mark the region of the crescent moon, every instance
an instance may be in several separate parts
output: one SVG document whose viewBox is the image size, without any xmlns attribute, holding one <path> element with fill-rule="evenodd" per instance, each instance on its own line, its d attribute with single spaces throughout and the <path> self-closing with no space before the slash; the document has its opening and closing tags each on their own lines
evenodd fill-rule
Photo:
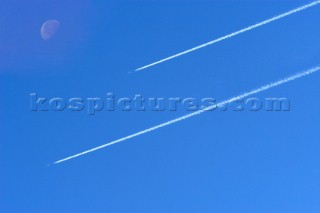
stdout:
<svg viewBox="0 0 320 213">
<path fill-rule="evenodd" d="M 54 36 L 57 32 L 60 26 L 60 22 L 57 20 L 48 20 L 42 24 L 40 32 L 41 36 L 43 40 L 48 40 Z"/>
</svg>

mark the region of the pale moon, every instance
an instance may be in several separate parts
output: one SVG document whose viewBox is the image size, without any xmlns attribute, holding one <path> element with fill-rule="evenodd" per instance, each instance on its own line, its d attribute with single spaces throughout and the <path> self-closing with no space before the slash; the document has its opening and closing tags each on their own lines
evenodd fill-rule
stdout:
<svg viewBox="0 0 320 213">
<path fill-rule="evenodd" d="M 60 22 L 56 20 L 49 20 L 45 22 L 44 22 L 41 27 L 40 33 L 43 40 L 48 40 L 54 36 L 57 32 L 58 31 L 60 26 Z"/>
</svg>

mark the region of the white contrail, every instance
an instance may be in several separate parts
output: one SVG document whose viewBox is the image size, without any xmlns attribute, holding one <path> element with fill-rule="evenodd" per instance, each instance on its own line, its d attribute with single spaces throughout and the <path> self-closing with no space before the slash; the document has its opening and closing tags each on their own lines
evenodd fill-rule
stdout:
<svg viewBox="0 0 320 213">
<path fill-rule="evenodd" d="M 256 94 L 280 85 L 294 80 L 313 73 L 318 71 L 320 70 L 320 66 L 317 66 L 317 67 L 310 69 L 306 71 L 300 72 L 296 74 L 278 81 L 271 83 L 249 92 L 244 93 L 240 95 L 221 102 L 216 104 L 186 115 L 169 121 L 158 125 L 125 137 L 119 139 L 111 142 L 91 149 L 74 155 L 57 161 L 52 164 L 56 164 L 60 163 L 95 151 L 127 140 L 147 133 L 178 122 L 189 118 L 203 113 L 214 109 L 236 101 L 242 99 L 251 95 Z"/>
<path fill-rule="evenodd" d="M 197 50 L 205 47 L 219 42 L 233 37 L 235 36 L 246 32 L 262 26 L 272 22 L 276 21 L 285 17 L 304 10 L 317 5 L 320 4 L 320 0 L 317 0 L 305 5 L 282 14 L 266 20 L 256 24 L 232 33 L 219 38 L 208 42 L 203 44 L 187 50 L 158 61 L 147 65 L 136 69 L 135 71 L 140 71 L 144 69 L 148 68 L 161 63 L 178 57 Z"/>
</svg>

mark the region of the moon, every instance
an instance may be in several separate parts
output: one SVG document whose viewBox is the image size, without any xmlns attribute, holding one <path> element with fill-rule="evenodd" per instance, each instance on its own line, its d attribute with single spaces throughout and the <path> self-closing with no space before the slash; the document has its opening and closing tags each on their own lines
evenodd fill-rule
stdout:
<svg viewBox="0 0 320 213">
<path fill-rule="evenodd" d="M 44 22 L 41 27 L 40 33 L 43 40 L 48 40 L 54 36 L 58 31 L 60 26 L 60 22 L 57 20 L 48 20 Z"/>
</svg>

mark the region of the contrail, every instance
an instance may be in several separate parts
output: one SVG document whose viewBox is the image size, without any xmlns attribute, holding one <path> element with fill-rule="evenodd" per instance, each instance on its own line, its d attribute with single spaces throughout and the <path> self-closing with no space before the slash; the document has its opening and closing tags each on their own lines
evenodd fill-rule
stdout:
<svg viewBox="0 0 320 213">
<path fill-rule="evenodd" d="M 249 92 L 244 93 L 240 95 L 221 102 L 216 104 L 186 115 L 169 121 L 155 126 L 125 137 L 119 139 L 111 142 L 91 149 L 71 156 L 57 161 L 52 164 L 58 164 L 72 159 L 98 150 L 118 143 L 123 142 L 132 138 L 142 135 L 173 124 L 178 122 L 214 109 L 236 101 L 244 98 L 264 91 L 281 85 L 316 72 L 320 70 L 320 66 L 318 66 L 313 68 L 306 71 L 300 72 L 291 76 L 263 86 L 257 89 L 255 89 Z"/>
<path fill-rule="evenodd" d="M 263 21 L 240 30 L 224 36 L 195 47 L 179 53 L 168 57 L 153 63 L 147 65 L 136 69 L 135 71 L 140 71 L 142 70 L 153 66 L 164 62 L 178 57 L 189 53 L 205 47 L 219 42 L 225 40 L 254 29 L 270 23 L 276 21 L 285 17 L 299 12 L 305 10 L 309 8 L 317 5 L 320 4 L 320 0 L 318 0 L 292 10 L 282 14 Z"/>
</svg>

